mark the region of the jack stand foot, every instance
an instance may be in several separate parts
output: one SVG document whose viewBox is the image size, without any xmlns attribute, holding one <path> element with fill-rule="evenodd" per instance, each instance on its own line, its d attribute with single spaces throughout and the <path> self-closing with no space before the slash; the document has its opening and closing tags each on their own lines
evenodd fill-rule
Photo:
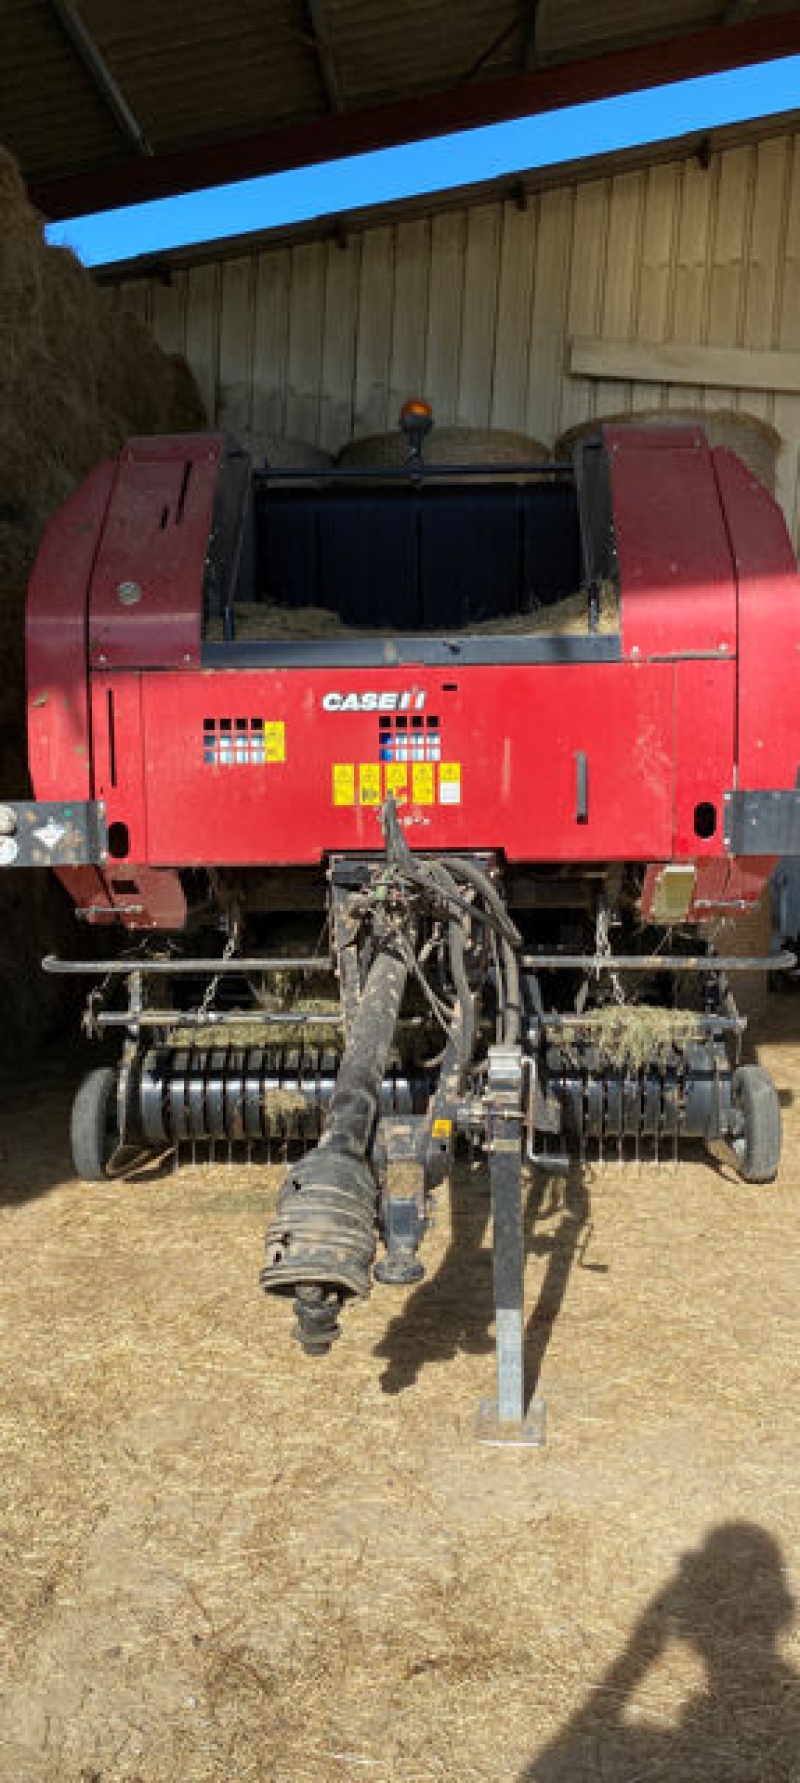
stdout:
<svg viewBox="0 0 800 1783">
<path fill-rule="evenodd" d="M 488 1446 L 522 1447 L 537 1447 L 545 1445 L 546 1407 L 544 1399 L 535 1396 L 530 1402 L 522 1420 L 499 1419 L 497 1399 L 486 1399 L 480 1402 L 476 1421 L 475 1434 L 478 1441 Z"/>
<path fill-rule="evenodd" d="M 389 1253 L 374 1265 L 373 1272 L 374 1277 L 380 1284 L 404 1286 L 415 1284 L 423 1279 L 425 1274 L 424 1265 L 410 1252 L 396 1251 Z"/>
</svg>

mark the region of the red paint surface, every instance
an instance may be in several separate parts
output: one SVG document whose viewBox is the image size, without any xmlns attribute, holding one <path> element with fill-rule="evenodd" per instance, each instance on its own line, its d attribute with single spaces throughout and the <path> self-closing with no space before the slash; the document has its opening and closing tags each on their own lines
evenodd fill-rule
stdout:
<svg viewBox="0 0 800 1783">
<path fill-rule="evenodd" d="M 712 455 L 701 428 L 609 428 L 605 430 L 610 466 L 616 539 L 623 594 L 623 648 L 626 655 L 683 655 L 689 652 L 736 654 L 736 592 L 725 520 L 721 509 Z"/>
<path fill-rule="evenodd" d="M 44 799 L 86 799 L 90 796 L 91 774 L 88 706 L 87 607 L 89 584 L 115 474 L 114 462 L 100 464 L 70 497 L 45 529 L 28 589 L 26 623 L 28 743 L 29 766 L 37 797 Z"/>
<path fill-rule="evenodd" d="M 800 766 L 800 579 L 794 554 L 781 511 L 763 487 L 731 452 L 720 448 L 713 454 L 739 588 L 738 609 L 738 762 L 739 788 L 753 790 L 794 786 Z"/>
<path fill-rule="evenodd" d="M 674 820 L 673 849 L 677 857 L 719 856 L 723 815 L 722 798 L 732 785 L 736 711 L 736 662 L 685 661 L 675 664 Z M 714 805 L 718 819 L 714 835 L 705 839 L 698 834 L 699 821 L 698 806 Z"/>
<path fill-rule="evenodd" d="M 377 712 L 324 712 L 321 699 L 328 691 L 404 690 L 412 685 L 426 694 L 425 712 L 440 717 L 442 761 L 462 763 L 462 804 L 455 806 L 409 804 L 403 816 L 412 846 L 438 848 L 501 848 L 514 860 L 646 858 L 671 848 L 673 673 L 671 665 L 582 664 L 568 667 L 476 668 L 461 671 L 283 670 L 148 676 L 142 679 L 149 860 L 169 864 L 317 863 L 330 850 L 380 849 L 382 842 L 376 807 L 335 807 L 332 801 L 332 766 L 379 761 L 379 721 Z M 286 725 L 286 763 L 208 767 L 203 763 L 203 719 L 254 715 Z M 589 820 L 575 822 L 577 750 L 588 757 Z M 444 682 L 456 683 L 456 692 L 444 692 Z"/>
<path fill-rule="evenodd" d="M 200 657 L 201 595 L 207 541 L 211 523 L 214 493 L 223 443 L 220 436 L 201 434 L 129 441 L 122 453 L 92 581 L 89 615 L 89 660 L 93 667 L 153 667 L 198 666 Z M 141 599 L 127 606 L 119 597 L 126 584 L 141 589 Z"/>
<path fill-rule="evenodd" d="M 424 696 L 421 716 L 439 719 L 440 763 L 461 765 L 461 803 L 441 803 L 439 763 L 433 762 L 434 803 L 413 797 L 412 762 L 402 816 L 412 847 L 498 850 L 512 862 L 698 861 L 695 915 L 756 897 L 772 861 L 730 862 L 725 855 L 720 807 L 729 788 L 793 787 L 800 754 L 800 582 L 780 512 L 746 470 L 726 452 L 711 454 L 699 430 L 607 430 L 621 580 L 623 661 L 430 669 L 200 669 L 202 582 L 221 441 L 212 437 L 135 443 L 124 452 L 112 491 L 110 466 L 95 472 L 48 530 L 32 585 L 28 622 L 32 774 L 37 797 L 102 797 L 109 825 L 127 826 L 127 853 L 73 891 L 81 901 L 98 889 L 131 926 L 180 926 L 185 908 L 177 870 L 189 866 L 314 864 L 333 852 L 381 849 L 377 805 L 358 803 L 359 768 L 381 762 L 379 712 L 324 710 L 324 694 L 411 693 Z M 205 758 L 206 720 L 283 724 L 286 760 L 210 764 Z M 353 767 L 357 803 L 334 804 L 334 766 Z M 91 774 L 86 768 L 87 591 L 90 587 Z M 588 763 L 588 821 L 577 821 L 578 752 Z M 129 607 L 116 599 L 120 579 L 140 581 L 144 599 Z M 698 805 L 718 812 L 713 835 L 698 836 Z"/>
</svg>

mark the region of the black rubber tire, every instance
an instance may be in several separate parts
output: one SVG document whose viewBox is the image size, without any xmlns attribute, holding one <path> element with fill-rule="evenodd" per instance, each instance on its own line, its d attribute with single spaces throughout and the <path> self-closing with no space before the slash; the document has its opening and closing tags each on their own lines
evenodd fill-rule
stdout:
<svg viewBox="0 0 800 1783">
<path fill-rule="evenodd" d="M 755 1183 L 772 1182 L 777 1174 L 781 1154 L 782 1124 L 779 1097 L 773 1080 L 763 1066 L 745 1065 L 735 1071 L 732 1082 L 732 1101 L 743 1117 L 743 1133 L 733 1140 L 732 1148 L 739 1173 L 745 1181 Z"/>
<path fill-rule="evenodd" d="M 104 1180 L 108 1174 L 107 1166 L 117 1146 L 117 1112 L 116 1108 L 117 1074 L 112 1067 L 100 1067 L 91 1071 L 83 1080 L 73 1101 L 71 1116 L 71 1144 L 73 1164 L 77 1176 L 86 1181 Z"/>
</svg>

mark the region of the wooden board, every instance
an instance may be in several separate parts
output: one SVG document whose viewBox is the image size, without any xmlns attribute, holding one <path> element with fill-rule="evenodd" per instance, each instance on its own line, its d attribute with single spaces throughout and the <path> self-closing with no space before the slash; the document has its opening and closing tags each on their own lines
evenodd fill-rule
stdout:
<svg viewBox="0 0 800 1783">
<path fill-rule="evenodd" d="M 497 304 L 502 213 L 499 204 L 477 206 L 467 213 L 457 421 L 464 426 L 488 427 L 490 419 L 497 322 Z"/>
<path fill-rule="evenodd" d="M 281 435 L 285 429 L 291 270 L 290 250 L 283 249 L 258 258 L 254 305 L 254 327 L 252 427 L 256 439 L 273 434 Z"/>
<path fill-rule="evenodd" d="M 217 421 L 223 430 L 240 439 L 249 431 L 251 419 L 252 378 L 254 266 L 250 256 L 226 261 L 223 270 L 220 322 Z"/>
<path fill-rule="evenodd" d="M 334 454 L 352 437 L 357 303 L 360 244 L 356 237 L 346 241 L 334 240 L 326 245 L 322 363 L 318 440 L 325 449 Z"/>
<path fill-rule="evenodd" d="M 800 393 L 800 358 L 797 353 L 752 350 L 744 348 L 697 347 L 681 342 L 657 344 L 575 336 L 570 342 L 569 367 L 571 373 L 599 379 L 635 378 L 652 383 L 698 384 L 717 388 L 727 386 L 745 390 L 779 390 Z"/>
<path fill-rule="evenodd" d="M 388 228 L 379 228 L 363 236 L 358 302 L 358 319 L 355 373 L 354 434 L 360 437 L 383 431 L 388 425 L 388 390 L 392 327 L 394 276 L 394 232 Z"/>
<path fill-rule="evenodd" d="M 388 412 L 391 426 L 396 420 L 403 403 L 412 397 L 425 397 L 425 352 L 430 272 L 430 223 L 428 219 L 415 219 L 399 225 L 395 233 L 394 290 L 389 362 L 389 391 Z"/>
<path fill-rule="evenodd" d="M 425 373 L 425 390 L 440 424 L 452 424 L 457 417 L 464 277 L 464 217 L 462 212 L 446 212 L 432 220 L 430 281 L 427 321 Z"/>
<path fill-rule="evenodd" d="M 526 418 L 530 331 L 533 287 L 534 233 L 531 210 L 519 208 L 513 200 L 504 204 L 500 256 L 496 346 L 490 418 L 492 426 L 524 431 Z"/>
<path fill-rule="evenodd" d="M 286 404 L 286 432 L 289 437 L 314 443 L 318 436 L 322 358 L 322 333 L 325 251 L 322 242 L 303 243 L 292 252 Z"/>
</svg>

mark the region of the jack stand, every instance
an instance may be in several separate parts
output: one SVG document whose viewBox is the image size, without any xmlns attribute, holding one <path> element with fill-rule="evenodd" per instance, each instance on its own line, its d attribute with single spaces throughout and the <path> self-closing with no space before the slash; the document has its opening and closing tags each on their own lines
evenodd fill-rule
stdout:
<svg viewBox="0 0 800 1783">
<path fill-rule="evenodd" d="M 478 1440 L 492 1445 L 541 1446 L 545 1439 L 545 1402 L 534 1398 L 526 1411 L 524 1391 L 524 1244 L 522 1198 L 522 1050 L 516 1046 L 495 1046 L 489 1049 L 488 1099 L 489 1107 L 489 1161 L 493 1227 L 493 1270 L 496 1329 L 497 1397 L 480 1403 L 476 1429 Z"/>
</svg>

